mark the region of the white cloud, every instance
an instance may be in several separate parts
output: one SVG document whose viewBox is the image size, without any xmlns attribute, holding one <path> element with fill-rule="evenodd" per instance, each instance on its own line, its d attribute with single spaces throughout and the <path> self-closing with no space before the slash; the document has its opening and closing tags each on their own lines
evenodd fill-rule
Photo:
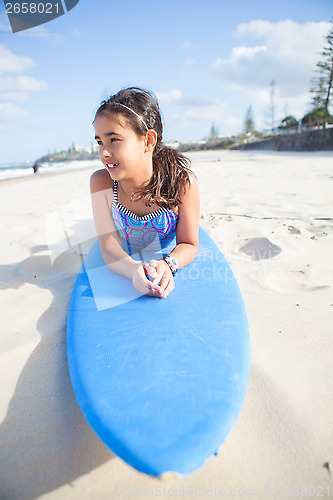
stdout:
<svg viewBox="0 0 333 500">
<path fill-rule="evenodd" d="M 269 103 L 269 84 L 273 79 L 276 83 L 277 96 L 282 102 L 291 99 L 300 106 L 309 101 L 309 89 L 310 81 L 320 56 L 318 55 L 324 44 L 324 37 L 329 29 L 329 23 L 321 22 L 310 22 L 299 24 L 290 20 L 275 23 L 260 20 L 239 24 L 234 35 L 245 42 L 242 46 L 234 47 L 229 58 L 216 60 L 213 66 L 213 73 L 223 84 L 233 89 L 241 89 L 251 96 L 256 102 L 263 105 Z"/>
<path fill-rule="evenodd" d="M 208 134 L 212 121 L 217 126 L 221 133 L 229 133 L 230 130 L 237 130 L 240 124 L 234 117 L 230 116 L 228 105 L 219 99 L 210 98 L 205 96 L 193 96 L 185 95 L 179 90 L 173 90 L 163 94 L 156 94 L 163 106 L 163 114 L 167 117 L 166 121 L 168 130 L 172 129 L 175 137 L 180 130 L 184 131 L 189 130 L 197 131 L 198 137 Z"/>
<path fill-rule="evenodd" d="M 159 102 L 164 106 L 173 106 L 174 110 L 176 105 L 177 109 L 181 109 L 182 116 L 194 119 L 201 119 L 207 117 L 214 119 L 215 116 L 220 116 L 223 107 L 223 113 L 227 106 L 226 104 L 217 99 L 212 99 L 205 96 L 189 96 L 188 94 L 184 95 L 182 91 L 178 89 L 173 89 L 165 93 L 156 93 Z"/>
<path fill-rule="evenodd" d="M 17 55 L 12 52 L 4 45 L 0 43 L 0 75 L 4 73 L 12 72 L 16 73 L 20 73 L 24 71 L 29 68 L 34 67 L 35 65 L 34 61 L 28 57 Z"/>
<path fill-rule="evenodd" d="M 11 116 L 15 115 L 13 116 L 19 117 L 21 113 L 21 108 L 17 106 L 12 103 L 7 103 L 9 102 L 3 103 L 5 102 L 0 102 L 0 111 L 1 115 Z"/>
<path fill-rule="evenodd" d="M 193 120 L 204 120 L 217 121 L 221 119 L 221 117 L 226 116 L 228 109 L 227 104 L 217 99 L 211 100 L 212 101 L 201 99 L 189 99 L 184 102 L 184 114 L 186 118 Z"/>
<path fill-rule="evenodd" d="M 0 76 L 0 99 L 4 101 L 25 102 L 29 99 L 31 92 L 43 90 L 47 88 L 47 86 L 45 82 L 37 80 L 29 76 L 23 75 L 19 75 L 15 76 Z"/>
<path fill-rule="evenodd" d="M 13 122 L 15 119 L 19 119 L 27 115 L 27 112 L 14 104 L 9 102 L 0 102 L 0 129 L 4 129 L 13 128 Z"/>
<path fill-rule="evenodd" d="M 64 39 L 64 37 L 58 33 L 48 29 L 43 26 L 39 26 L 33 28 L 16 33 L 15 36 L 26 38 L 27 37 L 32 38 L 36 38 L 34 39 L 40 38 L 45 40 L 53 45 L 59 45 Z"/>
<path fill-rule="evenodd" d="M 194 59 L 190 59 L 192 58 L 188 59 L 184 62 L 184 66 L 189 67 L 189 66 L 193 66 L 196 62 L 196 60 Z"/>
<path fill-rule="evenodd" d="M 36 66 L 35 62 L 31 58 L 15 54 L 8 49 L 5 45 L 0 44 L 0 111 L 1 121 L 4 126 L 10 122 L 14 122 L 15 120 L 26 116 L 26 111 L 17 105 L 17 103 L 29 101 L 28 100 L 32 92 L 44 90 L 48 87 L 45 82 L 23 74 L 27 70 Z"/>
<path fill-rule="evenodd" d="M 26 38 L 41 38 L 46 40 L 53 45 L 57 45 L 63 41 L 63 36 L 58 33 L 51 30 L 42 25 L 15 33 L 15 37 Z M 7 16 L 4 15 L 2 20 L 6 21 L 4 23 L 0 22 L 0 32 L 12 35 L 12 30 Z M 76 35 L 75 28 L 73 30 L 73 34 Z"/>
<path fill-rule="evenodd" d="M 156 95 L 160 103 L 165 104 L 171 104 L 169 103 L 180 101 L 183 97 L 183 92 L 178 89 L 173 89 L 165 93 L 158 93 L 157 91 Z"/>
</svg>

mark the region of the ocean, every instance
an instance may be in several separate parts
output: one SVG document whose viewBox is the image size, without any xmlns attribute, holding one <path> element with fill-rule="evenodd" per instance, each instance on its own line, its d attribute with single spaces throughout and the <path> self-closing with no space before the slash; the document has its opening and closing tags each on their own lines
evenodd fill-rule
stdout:
<svg viewBox="0 0 333 500">
<path fill-rule="evenodd" d="M 38 173 L 37 175 L 42 175 L 49 172 L 62 172 L 70 170 L 75 170 L 87 167 L 97 167 L 102 164 L 99 159 L 94 159 L 90 160 L 81 160 L 57 162 L 47 162 L 39 164 Z M 16 163 L 18 164 L 8 164 L 0 165 L 0 181 L 9 179 L 25 177 L 30 177 L 35 175 L 33 169 L 33 163 L 26 163 L 22 164 Z"/>
</svg>

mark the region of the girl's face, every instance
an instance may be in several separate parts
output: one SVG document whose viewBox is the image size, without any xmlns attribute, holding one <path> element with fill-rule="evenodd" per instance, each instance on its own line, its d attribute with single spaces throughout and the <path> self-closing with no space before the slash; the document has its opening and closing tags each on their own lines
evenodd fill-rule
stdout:
<svg viewBox="0 0 333 500">
<path fill-rule="evenodd" d="M 125 119 L 121 114 L 115 115 L 108 113 L 102 113 L 96 116 L 94 123 L 95 131 L 95 138 L 99 146 L 99 157 L 105 167 L 113 180 L 130 179 L 135 180 L 148 173 L 149 167 L 147 160 L 148 156 L 145 152 L 146 136 L 139 137 L 127 124 Z"/>
</svg>

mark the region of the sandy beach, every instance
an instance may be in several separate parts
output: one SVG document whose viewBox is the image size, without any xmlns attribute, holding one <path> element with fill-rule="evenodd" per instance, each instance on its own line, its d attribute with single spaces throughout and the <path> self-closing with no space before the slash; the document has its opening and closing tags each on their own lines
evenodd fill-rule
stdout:
<svg viewBox="0 0 333 500">
<path fill-rule="evenodd" d="M 139 473 L 128 466 L 108 450 L 90 428 L 81 413 L 71 387 L 66 358 L 66 322 L 70 296 L 81 262 L 95 239 L 89 196 L 89 178 L 95 167 L 58 174 L 49 174 L 1 182 L 1 318 L 0 376 L 1 392 L 0 415 L 0 500 L 60 499 L 87 500 L 150 498 L 178 498 L 267 497 L 273 499 L 284 497 L 328 497 L 333 495 L 333 375 L 333 153 L 283 153 L 247 151 L 204 151 L 189 154 L 197 177 L 201 198 L 201 223 L 221 249 L 232 267 L 243 295 L 249 320 L 252 352 L 250 381 L 245 402 L 237 422 L 217 456 L 209 459 L 201 469 L 182 480 L 162 482 Z"/>
</svg>

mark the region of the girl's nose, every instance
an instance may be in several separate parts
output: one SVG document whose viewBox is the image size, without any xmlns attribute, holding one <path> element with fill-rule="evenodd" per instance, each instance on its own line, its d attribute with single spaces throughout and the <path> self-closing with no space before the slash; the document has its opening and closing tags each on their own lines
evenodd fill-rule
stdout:
<svg viewBox="0 0 333 500">
<path fill-rule="evenodd" d="M 104 147 L 106 146 L 102 146 L 100 150 L 100 156 L 102 156 L 104 158 L 109 158 L 111 156 L 111 152 L 109 151 L 108 150 L 108 149 Z"/>
</svg>

